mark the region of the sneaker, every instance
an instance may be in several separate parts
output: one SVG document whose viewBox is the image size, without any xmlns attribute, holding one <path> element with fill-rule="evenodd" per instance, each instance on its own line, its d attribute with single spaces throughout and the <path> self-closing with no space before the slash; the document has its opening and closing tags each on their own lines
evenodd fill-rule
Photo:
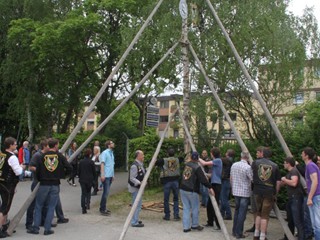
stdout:
<svg viewBox="0 0 320 240">
<path fill-rule="evenodd" d="M 190 227 L 189 229 L 183 229 L 183 232 L 186 233 L 191 231 Z"/>
<path fill-rule="evenodd" d="M 205 228 L 204 227 L 199 225 L 196 227 L 191 227 L 192 230 L 196 230 L 201 231 Z"/>
<path fill-rule="evenodd" d="M 62 219 L 58 219 L 57 222 L 58 224 L 62 224 L 70 222 L 69 221 L 69 219 L 68 218 L 64 218 Z"/>
<path fill-rule="evenodd" d="M 44 233 L 44 235 L 49 235 L 54 234 L 54 231 L 52 230 L 45 230 Z"/>
<path fill-rule="evenodd" d="M 110 214 L 110 212 L 106 211 L 100 211 L 100 214 L 104 216 L 109 216 Z"/>
<path fill-rule="evenodd" d="M 77 185 L 73 183 L 72 186 L 74 187 L 78 186 Z"/>
<path fill-rule="evenodd" d="M 144 227 L 144 224 L 142 223 L 137 223 L 139 224 L 132 225 L 132 227 Z"/>
</svg>

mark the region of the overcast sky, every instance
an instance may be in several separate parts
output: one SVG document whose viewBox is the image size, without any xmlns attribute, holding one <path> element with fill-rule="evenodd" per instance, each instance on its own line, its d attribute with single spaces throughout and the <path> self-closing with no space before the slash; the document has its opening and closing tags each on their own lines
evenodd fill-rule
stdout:
<svg viewBox="0 0 320 240">
<path fill-rule="evenodd" d="M 289 11 L 293 12 L 296 15 L 301 16 L 303 13 L 303 11 L 307 5 L 309 7 L 314 7 L 314 14 L 316 17 L 320 25 L 320 0 L 292 0 L 289 7 Z"/>
</svg>

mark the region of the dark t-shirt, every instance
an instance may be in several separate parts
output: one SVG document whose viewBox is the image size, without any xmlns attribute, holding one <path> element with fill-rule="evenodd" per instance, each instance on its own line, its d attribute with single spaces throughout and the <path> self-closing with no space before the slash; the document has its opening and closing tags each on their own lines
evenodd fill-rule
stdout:
<svg viewBox="0 0 320 240">
<path fill-rule="evenodd" d="M 281 177 L 280 172 L 278 167 L 275 163 L 268 159 L 264 158 L 256 160 L 252 163 L 253 177 L 253 182 L 254 186 L 253 191 L 254 194 L 261 194 L 266 195 L 275 194 L 276 192 L 276 183 L 281 180 Z"/>
<path fill-rule="evenodd" d="M 287 179 L 291 180 L 293 175 L 298 177 L 298 183 L 296 187 L 291 186 L 287 185 L 287 192 L 289 197 L 291 197 L 293 195 L 303 195 L 303 191 L 301 186 L 300 183 L 300 178 L 299 173 L 297 169 L 293 168 L 290 172 L 287 173 L 286 178 Z"/>
</svg>

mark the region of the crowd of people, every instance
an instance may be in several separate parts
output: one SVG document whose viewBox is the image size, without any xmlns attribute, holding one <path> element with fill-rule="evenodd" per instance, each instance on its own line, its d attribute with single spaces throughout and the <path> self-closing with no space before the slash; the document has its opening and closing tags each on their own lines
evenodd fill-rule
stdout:
<svg viewBox="0 0 320 240">
<path fill-rule="evenodd" d="M 183 205 L 182 223 L 183 232 L 200 231 L 207 227 L 212 227 L 216 230 L 220 230 L 221 219 L 228 220 L 233 220 L 232 235 L 237 239 L 246 238 L 249 232 L 253 233 L 253 240 L 267 240 L 267 231 L 270 213 L 276 201 L 278 193 L 281 187 L 286 187 L 288 198 L 286 209 L 287 213 L 288 226 L 293 235 L 297 230 L 297 236 L 299 240 L 311 239 L 320 240 L 320 174 L 319 167 L 320 159 L 312 148 L 307 147 L 303 149 L 301 156 L 303 164 L 291 157 L 284 158 L 283 165 L 288 174 L 281 177 L 279 166 L 272 160 L 272 150 L 267 147 L 258 147 L 256 153 L 256 159 L 251 162 L 249 152 L 244 151 L 240 152 L 240 161 L 235 161 L 235 151 L 230 148 L 222 158 L 219 147 L 213 147 L 210 151 L 210 157 L 205 149 L 200 155 L 196 152 L 187 155 L 186 159 L 175 157 L 174 148 L 167 149 L 167 157 L 156 160 L 156 165 L 160 170 L 160 180 L 163 185 L 164 197 L 164 212 L 163 221 L 180 221 L 179 204 L 179 194 Z M 23 143 L 22 150 L 17 151 L 17 142 L 13 137 L 7 137 L 4 142 L 5 151 L 0 154 L 0 192 L 2 203 L 0 207 L 0 238 L 6 238 L 9 222 L 7 218 L 18 182 L 24 180 L 23 173 L 27 168 L 32 174 L 31 192 L 39 183 L 39 188 L 35 198 L 27 210 L 25 226 L 29 234 L 39 234 L 40 226 L 44 226 L 44 235 L 50 235 L 54 233 L 52 229 L 56 224 L 52 222 L 55 212 L 57 217 L 57 223 L 67 223 L 69 219 L 65 219 L 59 194 L 60 190 L 60 180 L 69 175 L 68 182 L 71 186 L 76 186 L 74 178 L 79 177 L 81 192 L 80 205 L 84 215 L 90 208 L 91 196 L 97 195 L 98 191 L 102 190 L 99 211 L 102 216 L 108 216 L 112 213 L 107 207 L 107 202 L 114 176 L 115 157 L 113 152 L 115 145 L 113 141 L 109 140 L 105 142 L 105 150 L 101 152 L 98 140 L 94 144 L 93 149 L 86 148 L 81 159 L 75 157 L 71 162 L 67 161 L 76 150 L 77 146 L 74 141 L 66 155 L 59 152 L 59 140 L 51 138 L 41 140 L 37 150 L 30 153 L 27 142 Z M 133 206 L 146 172 L 144 165 L 144 154 L 143 150 L 137 150 L 128 175 L 128 190 L 131 194 Z M 131 227 L 144 227 L 144 223 L 139 219 L 142 203 L 141 197 L 131 220 Z M 244 223 L 246 219 L 249 203 L 254 217 L 254 226 L 250 229 L 244 231 Z M 204 227 L 199 223 L 200 206 L 206 207 L 207 221 Z M 219 213 L 216 213 L 209 196 L 214 197 L 219 207 Z M 234 199 L 235 207 L 233 215 L 230 206 L 230 192 Z M 173 195 L 173 214 L 171 214 L 169 201 L 171 191 Z M 288 239 L 284 234 L 283 240 Z"/>
</svg>

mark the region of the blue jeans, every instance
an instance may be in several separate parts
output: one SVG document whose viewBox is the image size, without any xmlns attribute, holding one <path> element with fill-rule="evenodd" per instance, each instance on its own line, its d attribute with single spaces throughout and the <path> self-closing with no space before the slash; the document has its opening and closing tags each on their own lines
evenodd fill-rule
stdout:
<svg viewBox="0 0 320 240">
<path fill-rule="evenodd" d="M 295 227 L 297 228 L 298 232 L 298 240 L 304 240 L 304 211 L 303 204 L 304 200 L 302 195 L 300 196 L 289 196 L 288 201 L 287 208 L 287 212 L 288 226 L 293 235 L 294 233 Z"/>
<path fill-rule="evenodd" d="M 304 199 L 303 208 L 304 206 L 304 234 L 305 238 L 307 238 L 313 235 L 313 231 L 312 226 L 310 215 L 309 207 L 307 205 L 307 196 L 305 196 Z"/>
<path fill-rule="evenodd" d="M 165 218 L 170 218 L 170 208 L 169 203 L 170 193 L 172 189 L 173 195 L 173 201 L 174 205 L 173 207 L 174 213 L 174 217 L 179 217 L 179 184 L 178 180 L 174 180 L 176 181 L 168 181 L 168 182 L 164 184 L 164 208 Z"/>
<path fill-rule="evenodd" d="M 36 203 L 35 198 L 30 205 L 27 210 L 26 217 L 26 222 L 25 226 L 27 227 L 32 226 L 33 222 L 34 211 L 35 207 L 35 201 Z M 38 182 L 39 181 L 33 181 L 31 185 L 31 191 L 33 191 L 36 186 Z"/>
<path fill-rule="evenodd" d="M 198 193 L 185 191 L 180 189 L 181 201 L 182 199 L 183 207 L 183 229 L 190 229 L 190 227 L 195 227 L 199 226 L 199 197 Z"/>
<path fill-rule="evenodd" d="M 320 195 L 316 195 L 318 196 L 314 196 L 312 200 L 313 204 L 312 206 L 309 206 L 310 214 L 310 216 L 313 228 L 314 234 L 314 239 L 316 240 L 320 240 Z"/>
<path fill-rule="evenodd" d="M 209 198 L 208 188 L 206 187 L 202 184 L 200 184 L 201 201 L 201 203 L 202 206 L 207 206 L 207 202 Z"/>
<path fill-rule="evenodd" d="M 101 198 L 100 205 L 100 212 L 102 211 L 106 211 L 107 198 L 109 194 L 112 181 L 112 177 L 108 178 L 105 178 L 105 180 L 103 183 L 102 181 L 103 191 Z"/>
<path fill-rule="evenodd" d="M 244 221 L 245 223 L 246 215 L 247 211 L 250 198 L 251 197 L 240 197 L 236 196 L 234 197 L 235 201 L 235 209 L 233 223 L 232 233 L 237 237 L 239 237 L 243 235 Z"/>
<path fill-rule="evenodd" d="M 34 217 L 34 227 L 37 231 L 38 230 L 41 223 L 42 215 L 42 209 L 43 209 L 46 204 L 47 206 L 47 211 L 44 226 L 45 231 L 47 231 L 51 229 L 51 225 L 54 215 L 54 211 L 58 200 L 60 189 L 59 185 L 40 185 L 39 189 L 37 193 L 36 198 Z"/>
<path fill-rule="evenodd" d="M 220 210 L 222 217 L 224 217 L 231 218 L 232 216 L 231 210 L 229 202 L 229 198 L 231 187 L 230 183 L 230 179 L 223 179 L 222 182 L 221 186 L 220 199 Z"/>
<path fill-rule="evenodd" d="M 139 214 L 141 210 L 142 202 L 142 197 L 139 201 L 138 205 L 131 220 L 131 225 L 137 225 L 139 222 Z M 136 198 L 138 194 L 138 191 L 134 191 L 136 192 L 131 193 L 132 197 L 132 205 L 133 205 Z"/>
</svg>

